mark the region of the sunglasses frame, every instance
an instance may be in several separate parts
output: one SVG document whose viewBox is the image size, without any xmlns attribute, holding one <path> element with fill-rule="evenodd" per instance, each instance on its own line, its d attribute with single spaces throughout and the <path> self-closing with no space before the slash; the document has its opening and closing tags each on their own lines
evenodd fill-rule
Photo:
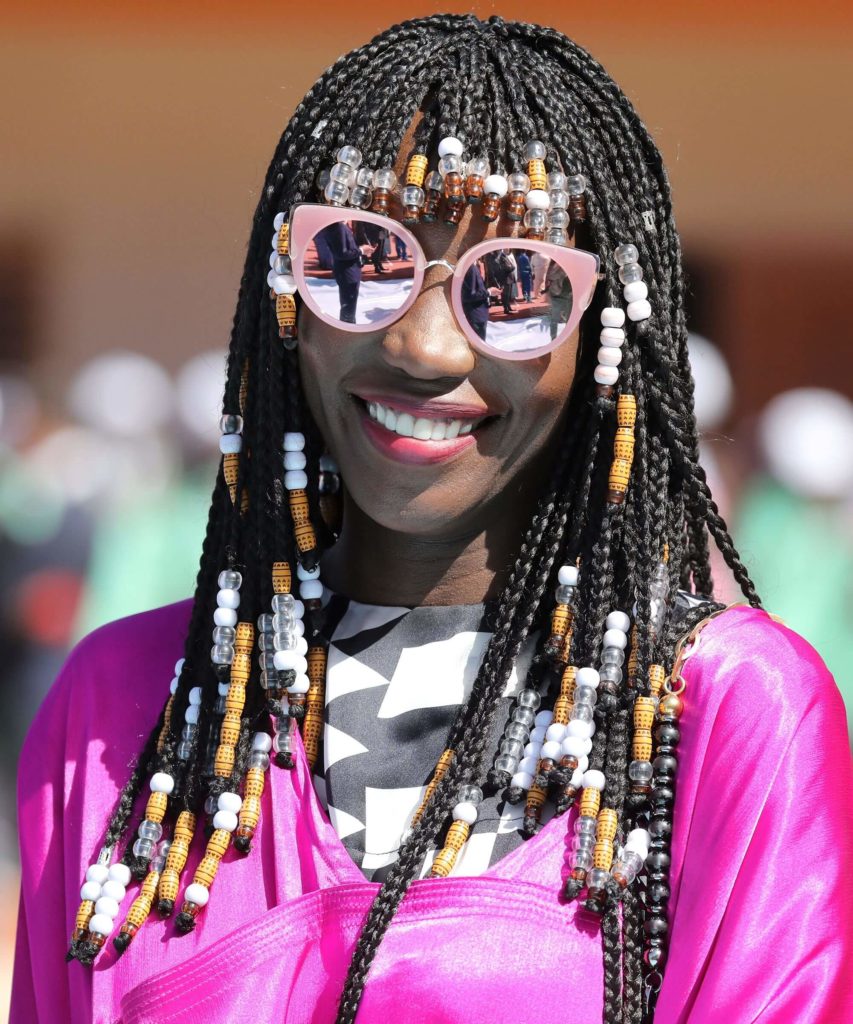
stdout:
<svg viewBox="0 0 853 1024">
<path fill-rule="evenodd" d="M 421 293 L 426 270 L 437 264 L 451 270 L 451 306 L 457 325 L 474 349 L 488 357 L 510 360 L 534 359 L 548 354 L 560 346 L 571 336 L 591 302 L 598 282 L 600 259 L 593 253 L 548 242 L 514 237 L 496 237 L 479 242 L 466 249 L 455 266 L 444 260 L 427 260 L 421 244 L 406 226 L 385 215 L 352 208 L 310 203 L 298 203 L 291 209 L 288 245 L 293 274 L 300 296 L 314 315 L 334 328 L 353 333 L 365 333 L 383 330 L 403 317 Z M 545 346 L 516 352 L 499 350 L 485 343 L 469 324 L 462 305 L 461 292 L 465 275 L 473 263 L 487 253 L 505 248 L 542 252 L 560 266 L 572 285 L 573 301 L 571 313 L 554 340 Z M 413 256 L 414 271 L 411 291 L 399 308 L 390 312 L 382 323 L 354 324 L 334 319 L 322 310 L 314 299 L 305 277 L 304 256 L 310 243 L 319 231 L 336 222 L 358 220 L 388 228 L 402 239 Z"/>
</svg>

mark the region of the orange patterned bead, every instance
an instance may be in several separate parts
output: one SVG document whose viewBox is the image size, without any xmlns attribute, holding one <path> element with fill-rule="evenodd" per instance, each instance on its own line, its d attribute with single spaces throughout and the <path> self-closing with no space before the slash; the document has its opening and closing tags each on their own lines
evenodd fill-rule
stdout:
<svg viewBox="0 0 853 1024">
<path fill-rule="evenodd" d="M 665 670 L 663 666 L 659 664 L 654 664 L 649 667 L 650 692 L 654 696 L 658 696 L 662 689 L 665 679 Z"/>
<path fill-rule="evenodd" d="M 151 792 L 148 798 L 144 817 L 158 823 L 162 823 L 168 804 L 168 797 L 166 793 L 162 792 Z"/>
<path fill-rule="evenodd" d="M 224 478 L 228 487 L 232 503 L 236 503 L 236 488 L 238 476 L 239 462 L 239 453 L 228 452 L 223 455 L 223 470 Z"/>
<path fill-rule="evenodd" d="M 292 577 L 290 565 L 287 561 L 278 561 L 273 563 L 272 577 L 273 585 L 273 592 L 277 594 L 282 593 L 291 593 Z"/>
<path fill-rule="evenodd" d="M 544 161 L 538 159 L 534 159 L 527 162 L 527 173 L 530 180 L 530 189 L 547 190 L 547 176 Z"/>
<path fill-rule="evenodd" d="M 436 787 L 446 773 L 449 768 L 454 756 L 454 751 L 451 749 L 446 749 L 441 755 L 437 763 L 436 768 L 430 781 L 426 788 L 425 793 L 420 805 L 414 814 L 411 820 L 412 825 L 416 824 L 419 820 Z"/>
<path fill-rule="evenodd" d="M 162 751 L 165 739 L 168 734 L 171 720 L 171 716 L 174 699 L 174 695 L 170 695 L 165 708 L 163 725 L 158 737 L 157 748 L 158 753 Z"/>
<path fill-rule="evenodd" d="M 296 303 L 293 294 L 277 294 L 275 304 L 276 314 L 280 336 L 285 337 L 294 337 L 296 329 Z"/>
<path fill-rule="evenodd" d="M 75 918 L 75 928 L 72 937 L 72 941 L 76 941 L 85 936 L 88 930 L 88 925 L 90 920 L 94 913 L 95 902 L 91 900 L 82 900 L 79 906 Z"/>
<path fill-rule="evenodd" d="M 470 833 L 470 826 L 465 822 L 456 819 L 449 828 L 444 847 L 436 857 L 430 872 L 432 877 L 447 877 L 454 868 L 459 853 L 467 840 Z"/>
<path fill-rule="evenodd" d="M 572 613 L 568 606 L 563 604 L 557 604 L 551 616 L 551 633 L 554 635 L 565 636 L 572 622 Z"/>
<path fill-rule="evenodd" d="M 195 828 L 196 822 L 196 816 L 188 811 L 183 811 L 179 814 L 175 827 L 172 842 L 167 855 L 165 865 L 158 884 L 158 895 L 160 900 L 168 900 L 173 904 L 177 897 L 180 873 L 184 868 Z"/>
<path fill-rule="evenodd" d="M 289 223 L 285 221 L 279 230 L 277 245 L 277 253 L 280 255 L 287 255 L 289 251 Z"/>
<path fill-rule="evenodd" d="M 597 817 L 600 806 L 601 794 L 600 790 L 590 787 L 585 787 L 581 795 L 579 811 L 580 815 L 588 817 Z"/>
<path fill-rule="evenodd" d="M 425 177 L 428 165 L 428 157 L 422 154 L 415 154 L 410 159 L 407 167 L 405 179 L 406 185 L 413 186 L 422 187 Z"/>
<path fill-rule="evenodd" d="M 611 866 L 613 857 L 613 842 L 617 829 L 617 816 L 615 810 L 608 808 L 600 810 L 597 820 L 596 841 L 593 852 L 593 865 L 604 870 L 609 870 Z"/>
</svg>

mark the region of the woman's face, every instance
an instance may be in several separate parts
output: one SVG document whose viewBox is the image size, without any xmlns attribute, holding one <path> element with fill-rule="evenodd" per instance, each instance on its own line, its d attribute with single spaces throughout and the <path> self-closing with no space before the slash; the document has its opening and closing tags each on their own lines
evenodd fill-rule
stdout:
<svg viewBox="0 0 853 1024">
<path fill-rule="evenodd" d="M 450 304 L 450 271 L 442 265 L 427 269 L 422 292 L 405 315 L 389 327 L 369 333 L 347 333 L 321 322 L 302 305 L 298 328 L 301 374 L 310 410 L 338 465 L 348 494 L 365 515 L 385 528 L 437 540 L 461 539 L 484 530 L 497 517 L 518 518 L 519 505 L 528 510 L 546 475 L 574 375 L 578 338 L 576 332 L 553 353 L 528 361 L 493 359 L 475 352 L 456 324 Z M 503 218 L 489 225 L 475 206 L 467 208 L 460 225 L 420 224 L 412 229 L 428 259 L 443 259 L 454 265 L 466 248 L 489 237 L 518 234 L 517 226 Z M 371 418 L 367 404 L 374 402 L 403 415 L 437 421 L 462 420 L 461 437 L 455 444 L 403 438 Z M 390 212 L 399 223 L 402 211 L 398 204 Z M 405 172 L 398 161 L 398 176 Z"/>
</svg>

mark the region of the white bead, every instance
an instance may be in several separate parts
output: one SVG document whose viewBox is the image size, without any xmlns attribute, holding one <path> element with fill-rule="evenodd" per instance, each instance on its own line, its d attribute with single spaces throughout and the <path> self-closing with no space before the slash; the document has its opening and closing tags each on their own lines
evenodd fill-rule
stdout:
<svg viewBox="0 0 853 1024">
<path fill-rule="evenodd" d="M 582 667 L 577 670 L 576 677 L 576 685 L 583 685 L 597 688 L 600 682 L 600 677 L 598 671 L 591 667 Z"/>
<path fill-rule="evenodd" d="M 478 813 L 476 805 L 468 801 L 462 801 L 455 805 L 452 812 L 452 816 L 454 820 L 461 820 L 472 826 L 476 822 Z"/>
<path fill-rule="evenodd" d="M 118 915 L 120 907 L 117 901 L 109 896 L 102 896 L 95 902 L 95 913 L 113 919 Z"/>
<path fill-rule="evenodd" d="M 605 776 L 600 770 L 589 770 L 584 773 L 583 782 L 584 787 L 603 791 L 605 787 Z"/>
<path fill-rule="evenodd" d="M 547 726 L 537 726 L 530 732 L 530 742 L 541 745 L 544 741 Z"/>
<path fill-rule="evenodd" d="M 219 682 L 217 687 L 219 696 L 225 696 L 228 694 L 230 687 L 230 682 Z"/>
<path fill-rule="evenodd" d="M 80 896 L 81 900 L 88 900 L 95 901 L 100 898 L 102 892 L 102 888 L 101 884 L 95 881 L 87 881 L 83 883 L 80 892 Z"/>
<path fill-rule="evenodd" d="M 308 580 L 301 583 L 300 588 L 300 595 L 306 600 L 321 599 L 323 592 L 323 585 L 320 580 Z"/>
<path fill-rule="evenodd" d="M 114 928 L 114 919 L 104 914 L 94 914 L 88 924 L 89 930 L 93 932 L 104 936 L 108 936 Z"/>
<path fill-rule="evenodd" d="M 301 451 L 285 451 L 283 461 L 284 469 L 289 471 L 296 470 L 304 470 L 307 462 L 305 454 Z"/>
<path fill-rule="evenodd" d="M 625 332 L 621 328 L 605 327 L 600 331 L 600 344 L 605 347 L 619 348 L 624 344 L 625 338 Z"/>
<path fill-rule="evenodd" d="M 274 222 L 274 227 L 276 231 L 280 231 L 280 229 L 284 222 L 285 216 L 284 212 L 280 212 L 275 215 Z"/>
<path fill-rule="evenodd" d="M 214 816 L 212 824 L 214 829 L 223 829 L 229 832 L 233 832 L 237 828 L 238 822 L 237 815 L 233 812 L 225 810 L 218 810 Z"/>
<path fill-rule="evenodd" d="M 530 189 L 525 196 L 525 204 L 527 209 L 532 210 L 548 210 L 550 206 L 550 199 L 547 191 L 539 189 Z"/>
<path fill-rule="evenodd" d="M 630 319 L 635 322 L 644 320 L 650 317 L 652 312 L 650 304 L 647 299 L 641 299 L 629 304 L 627 308 L 627 314 Z"/>
<path fill-rule="evenodd" d="M 320 567 L 318 566 L 309 570 L 297 562 L 296 570 L 297 576 L 300 581 L 318 579 L 320 575 Z"/>
<path fill-rule="evenodd" d="M 267 277 L 267 282 L 270 288 L 274 291 L 276 295 L 283 294 L 294 294 L 297 290 L 297 286 L 295 280 L 292 275 L 282 274 L 284 275 L 276 274 L 274 270 L 270 270 Z"/>
<path fill-rule="evenodd" d="M 260 732 L 255 734 L 252 745 L 252 749 L 256 751 L 269 752 L 272 746 L 272 738 L 266 733 Z"/>
<path fill-rule="evenodd" d="M 219 811 L 225 811 L 237 814 L 241 811 L 243 801 L 237 793 L 231 792 L 223 792 L 218 796 L 217 806 Z"/>
<path fill-rule="evenodd" d="M 181 672 L 185 663 L 185 658 L 182 657 L 175 663 L 174 670 L 175 675 L 180 675 Z"/>
<path fill-rule="evenodd" d="M 565 735 L 566 728 L 565 724 L 557 723 L 552 723 L 546 731 L 546 741 L 552 741 L 561 742 Z"/>
<path fill-rule="evenodd" d="M 218 626 L 224 626 L 233 627 L 236 625 L 238 617 L 236 612 L 233 608 L 219 607 L 214 612 L 214 624 Z"/>
<path fill-rule="evenodd" d="M 648 295 L 648 288 L 645 282 L 641 281 L 637 281 L 625 285 L 623 291 L 624 300 L 630 304 L 638 300 L 646 299 Z"/>
<path fill-rule="evenodd" d="M 587 755 L 591 752 L 592 746 L 592 739 L 588 737 L 582 739 L 584 746 L 584 754 Z"/>
<path fill-rule="evenodd" d="M 186 887 L 184 894 L 184 899 L 200 907 L 204 907 L 209 900 L 210 893 L 208 889 L 199 883 L 192 883 Z"/>
<path fill-rule="evenodd" d="M 578 765 L 578 769 L 582 774 L 585 773 L 588 768 L 589 762 L 588 756 L 584 755 L 580 757 Z M 591 744 L 591 741 L 583 741 L 583 742 Z"/>
<path fill-rule="evenodd" d="M 567 726 L 567 732 L 569 736 L 575 736 L 583 738 L 589 738 L 593 735 L 595 727 L 593 722 L 571 719 Z"/>
<path fill-rule="evenodd" d="M 274 654 L 274 666 L 277 671 L 286 671 L 294 669 L 300 656 L 295 649 L 276 651 Z"/>
<path fill-rule="evenodd" d="M 537 764 L 541 752 L 542 740 L 532 740 L 525 746 L 524 751 L 525 758 L 531 758 L 536 760 Z"/>
<path fill-rule="evenodd" d="M 194 725 L 198 723 L 200 707 L 195 705 L 191 705 L 186 708 L 184 719 L 186 724 L 190 724 Z"/>
<path fill-rule="evenodd" d="M 242 435 L 234 433 L 232 434 L 224 434 L 219 437 L 219 449 L 223 454 L 230 453 L 239 453 L 242 449 Z"/>
<path fill-rule="evenodd" d="M 438 149 L 438 154 L 440 158 L 446 155 L 452 155 L 461 156 L 464 149 L 463 144 L 458 138 L 452 137 L 445 137 L 439 142 Z"/>
<path fill-rule="evenodd" d="M 558 574 L 558 583 L 561 585 L 572 586 L 576 586 L 579 578 L 579 572 L 577 567 L 573 565 L 565 565 L 560 567 Z"/>
<path fill-rule="evenodd" d="M 239 607 L 240 601 L 240 595 L 237 589 L 223 588 L 218 591 L 217 598 L 217 606 L 231 609 L 235 609 Z"/>
<path fill-rule="evenodd" d="M 607 629 L 618 629 L 627 634 L 630 627 L 630 618 L 626 613 L 620 610 L 615 610 L 608 614 L 605 625 Z"/>
<path fill-rule="evenodd" d="M 296 451 L 302 451 L 305 446 L 305 437 L 303 433 L 299 432 L 285 432 L 283 442 L 283 448 L 285 452 Z"/>
<path fill-rule="evenodd" d="M 561 753 L 561 746 L 560 742 L 553 740 L 549 740 L 542 745 L 541 757 L 553 760 L 559 760 Z"/>
<path fill-rule="evenodd" d="M 622 362 L 622 352 L 620 348 L 616 347 L 606 347 L 602 346 L 598 351 L 597 356 L 599 366 L 612 367 L 616 367 Z"/>
<path fill-rule="evenodd" d="M 189 693 L 188 698 L 190 705 L 200 705 L 202 701 L 202 687 L 192 687 Z"/>
<path fill-rule="evenodd" d="M 178 677 L 176 676 L 171 680 L 170 685 L 170 692 L 173 696 L 177 691 L 179 683 Z"/>
<path fill-rule="evenodd" d="M 508 183 L 505 176 L 498 174 L 491 174 L 484 180 L 484 191 L 486 195 L 494 194 L 501 198 L 505 196 L 508 189 Z"/>
<path fill-rule="evenodd" d="M 307 475 L 303 470 L 285 471 L 284 478 L 284 485 L 287 490 L 306 489 L 308 481 Z"/>
<path fill-rule="evenodd" d="M 538 728 L 542 727 L 546 729 L 550 725 L 553 718 L 553 711 L 546 709 L 538 712 L 535 718 L 535 726 Z"/>
<path fill-rule="evenodd" d="M 299 636 L 296 641 L 295 648 L 297 653 L 303 656 L 307 654 L 308 647 L 307 642 L 303 636 Z"/>
<path fill-rule="evenodd" d="M 297 619 L 302 619 L 304 616 L 305 607 L 302 601 L 297 598 L 292 605 L 294 617 Z"/>
<path fill-rule="evenodd" d="M 615 647 L 624 650 L 627 645 L 627 635 L 620 629 L 609 628 L 605 632 L 603 638 L 603 647 Z"/>
<path fill-rule="evenodd" d="M 98 864 L 92 864 L 87 870 L 85 877 L 87 881 L 95 882 L 101 886 L 109 877 L 109 871 L 106 865 Z"/>
<path fill-rule="evenodd" d="M 525 756 L 520 760 L 518 767 L 519 770 L 534 775 L 537 769 L 539 758 L 538 756 Z"/>
<path fill-rule="evenodd" d="M 157 772 L 152 775 L 149 785 L 152 792 L 161 792 L 169 795 L 173 792 L 175 783 L 171 775 L 164 772 Z"/>
<path fill-rule="evenodd" d="M 103 885 L 101 895 L 111 898 L 120 904 L 126 895 L 126 885 L 116 880 L 110 879 Z"/>
<path fill-rule="evenodd" d="M 594 379 L 598 384 L 611 386 L 615 385 L 618 379 L 618 370 L 614 367 L 598 364 L 594 372 Z"/>
<path fill-rule="evenodd" d="M 584 755 L 584 742 L 580 737 L 572 736 L 566 736 L 562 742 L 561 749 L 563 755 L 568 756 L 575 757 L 579 759 Z"/>
<path fill-rule="evenodd" d="M 630 831 L 624 844 L 626 849 L 634 850 L 644 861 L 648 854 L 650 841 L 650 834 L 646 829 L 639 828 Z"/>
<path fill-rule="evenodd" d="M 297 673 L 296 678 L 293 684 L 287 688 L 288 693 L 296 694 L 307 693 L 310 687 L 310 681 L 305 673 Z"/>
<path fill-rule="evenodd" d="M 625 314 L 624 310 L 618 307 L 606 307 L 602 310 L 600 319 L 603 326 L 611 328 L 621 328 L 625 321 Z"/>
<path fill-rule="evenodd" d="M 584 772 L 579 768 L 574 771 L 570 783 L 576 790 L 582 786 Z"/>
<path fill-rule="evenodd" d="M 513 787 L 529 790 L 533 783 L 534 779 L 533 775 L 526 771 L 517 771 L 512 777 L 510 784 Z"/>
</svg>

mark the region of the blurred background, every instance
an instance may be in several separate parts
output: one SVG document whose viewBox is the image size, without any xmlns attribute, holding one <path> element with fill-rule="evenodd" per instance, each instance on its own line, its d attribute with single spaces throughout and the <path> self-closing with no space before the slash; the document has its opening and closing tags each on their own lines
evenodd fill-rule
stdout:
<svg viewBox="0 0 853 1024">
<path fill-rule="evenodd" d="M 218 456 L 218 418 L 225 354 L 252 212 L 269 158 L 290 113 L 316 76 L 339 56 L 396 20 L 442 10 L 531 19 L 529 4 L 326 4 L 314 8 L 255 0 L 240 4 L 150 1 L 143 5 L 42 1 L 5 12 L 0 49 L 0 416 L 0 629 L 5 657 L 0 773 L 0 1014 L 7 1005 L 17 888 L 14 782 L 16 760 L 26 728 L 74 640 L 105 621 L 191 595 Z M 670 170 L 690 281 L 692 348 L 706 465 L 721 507 L 767 606 L 818 647 L 853 708 L 853 415 L 849 302 L 853 254 L 853 150 L 847 109 L 853 85 L 853 14 L 844 5 L 722 1 L 710 6 L 666 1 L 634 7 L 605 0 L 594 5 L 545 5 L 534 14 L 587 46 L 625 89 L 658 142 Z M 718 573 L 722 596 L 735 599 L 736 591 L 723 568 Z"/>
</svg>

